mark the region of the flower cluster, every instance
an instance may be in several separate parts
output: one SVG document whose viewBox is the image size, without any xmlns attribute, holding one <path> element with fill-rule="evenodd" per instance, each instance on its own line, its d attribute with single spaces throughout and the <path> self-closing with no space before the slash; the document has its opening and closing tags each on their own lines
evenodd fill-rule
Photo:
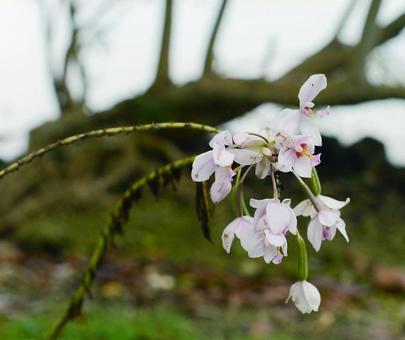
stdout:
<svg viewBox="0 0 405 340">
<path fill-rule="evenodd" d="M 313 100 L 327 85 L 327 80 L 324 74 L 317 74 L 309 77 L 299 90 L 299 109 L 283 109 L 272 129 L 268 127 L 257 133 L 251 132 L 232 134 L 228 131 L 222 131 L 215 135 L 209 143 L 211 150 L 197 156 L 194 161 L 191 175 L 193 180 L 197 182 L 207 181 L 214 174 L 215 179 L 210 187 L 210 195 L 213 202 L 218 203 L 231 193 L 238 204 L 237 216 L 223 231 L 222 244 L 228 254 L 236 235 L 242 247 L 252 259 L 262 257 L 266 263 L 280 264 L 287 253 L 287 237 L 289 233 L 296 235 L 299 252 L 299 281 L 291 285 L 289 297 L 303 314 L 318 310 L 320 303 L 320 295 L 316 287 L 307 281 L 308 272 L 305 242 L 301 236 L 297 227 L 297 216 L 310 217 L 307 229 L 307 238 L 315 250 L 319 251 L 323 241 L 334 239 L 337 229 L 348 242 L 345 223 L 340 216 L 340 211 L 350 200 L 340 201 L 321 195 L 319 179 L 315 168 L 320 162 L 320 153 L 316 154 L 316 148 L 322 147 L 322 139 L 316 121 L 330 113 L 330 107 L 315 111 Z M 242 184 L 249 172 L 254 168 L 257 179 L 271 178 L 273 190 L 273 197 L 264 199 L 250 199 L 249 206 L 255 211 L 252 215 L 243 198 Z M 276 177 L 278 172 L 292 173 L 306 192 L 308 198 L 292 208 L 290 198 L 280 200 Z"/>
</svg>

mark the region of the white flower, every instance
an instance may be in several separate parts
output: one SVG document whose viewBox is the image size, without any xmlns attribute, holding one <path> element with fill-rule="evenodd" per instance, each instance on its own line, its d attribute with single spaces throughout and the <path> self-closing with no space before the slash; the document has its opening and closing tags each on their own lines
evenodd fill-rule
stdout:
<svg viewBox="0 0 405 340">
<path fill-rule="evenodd" d="M 255 173 L 258 178 L 262 179 L 271 174 L 271 163 L 270 158 L 273 154 L 272 150 L 270 149 L 265 140 L 265 139 L 270 142 L 274 140 L 274 134 L 272 130 L 268 129 L 262 131 L 257 135 L 252 135 L 245 133 L 234 134 L 234 140 L 236 148 L 228 150 L 235 155 L 235 162 L 244 165 L 249 165 L 256 164 Z M 259 135 L 264 137 L 260 139 Z"/>
<path fill-rule="evenodd" d="M 234 154 L 230 153 L 226 147 L 232 144 L 232 137 L 229 131 L 222 131 L 213 137 L 209 144 L 212 150 L 199 155 L 195 159 L 192 166 L 191 176 L 194 181 L 199 182 L 208 180 L 213 173 L 215 173 L 215 180 L 211 187 L 210 194 L 213 202 L 217 203 L 224 199 L 228 195 L 231 190 L 233 177 L 236 173 L 232 170 L 231 166 L 234 160 L 235 156 Z"/>
<path fill-rule="evenodd" d="M 328 114 L 330 110 L 329 107 L 326 108 L 317 112 L 313 110 L 314 105 L 313 100 L 320 92 L 326 88 L 327 84 L 327 80 L 325 74 L 316 74 L 310 76 L 300 89 L 298 96 L 300 106 L 299 110 L 285 109 L 281 112 L 278 124 L 278 130 L 290 134 L 294 134 L 298 131 L 304 135 L 311 136 L 314 140 L 315 145 L 322 145 L 322 139 L 319 130 L 314 121 L 314 116 L 322 117 Z"/>
<path fill-rule="evenodd" d="M 278 157 L 278 170 L 285 172 L 295 171 L 300 176 L 310 178 L 312 173 L 312 168 L 320 163 L 320 154 L 314 155 L 315 148 L 312 137 L 299 135 L 297 136 L 287 137 L 281 142 L 281 146 Z"/>
<path fill-rule="evenodd" d="M 283 257 L 287 255 L 287 240 L 285 235 L 289 231 L 294 234 L 297 232 L 297 221 L 293 211 L 290 207 L 289 200 L 282 201 L 282 203 L 275 199 L 271 199 L 257 200 L 251 199 L 250 204 L 256 210 L 253 218 L 245 216 L 237 218 L 226 227 L 222 236 L 222 240 L 225 250 L 229 253 L 231 245 L 235 235 L 240 239 L 242 247 L 248 252 L 249 257 L 255 258 L 259 257 L 263 257 L 266 263 L 272 262 L 276 264 L 280 263 Z"/>
<path fill-rule="evenodd" d="M 308 199 L 301 202 L 294 208 L 294 211 L 297 216 L 309 216 L 311 220 L 308 226 L 307 233 L 307 237 L 315 250 L 319 251 L 323 240 L 332 240 L 336 233 L 336 228 L 343 236 L 348 243 L 349 239 L 345 227 L 345 223 L 340 216 L 340 210 L 350 202 L 349 197 L 344 201 L 339 201 L 326 196 L 318 195 L 316 198 L 319 211 L 313 206 L 312 202 Z"/>
<path fill-rule="evenodd" d="M 289 295 L 286 301 L 287 303 L 291 299 L 294 303 L 300 312 L 304 314 L 306 313 L 310 313 L 313 311 L 317 312 L 319 308 L 321 300 L 320 294 L 317 288 L 306 280 L 302 281 L 299 281 L 293 284 L 290 289 Z"/>
</svg>

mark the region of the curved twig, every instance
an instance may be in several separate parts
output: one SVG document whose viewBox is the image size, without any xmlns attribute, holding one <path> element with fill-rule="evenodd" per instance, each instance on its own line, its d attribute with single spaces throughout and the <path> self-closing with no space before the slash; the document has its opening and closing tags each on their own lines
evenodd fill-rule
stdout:
<svg viewBox="0 0 405 340">
<path fill-rule="evenodd" d="M 88 266 L 83 275 L 79 285 L 74 292 L 66 309 L 52 327 L 47 337 L 49 339 L 55 339 L 58 337 L 68 321 L 73 319 L 79 315 L 85 298 L 88 291 L 94 280 L 96 272 L 100 267 L 110 244 L 113 242 L 115 236 L 122 233 L 123 227 L 129 218 L 129 212 L 131 207 L 140 197 L 142 187 L 147 186 L 148 184 L 157 180 L 176 177 L 176 174 L 180 169 L 190 165 L 194 161 L 194 156 L 173 162 L 154 171 L 148 175 L 137 181 L 126 191 L 118 202 L 110 217 L 110 221 L 104 230 L 102 231 L 96 246 L 90 258 Z"/>
<path fill-rule="evenodd" d="M 127 126 L 94 130 L 71 136 L 48 145 L 31 153 L 11 164 L 2 170 L 0 172 L 0 179 L 11 173 L 16 171 L 23 166 L 40 157 L 62 146 L 73 144 L 82 140 L 92 138 L 108 136 L 113 136 L 121 134 L 127 134 L 135 132 L 165 129 L 177 129 L 181 128 L 198 130 L 210 133 L 215 133 L 219 131 L 217 128 L 206 125 L 189 122 L 163 122 L 161 123 L 154 123 L 141 125 Z"/>
</svg>

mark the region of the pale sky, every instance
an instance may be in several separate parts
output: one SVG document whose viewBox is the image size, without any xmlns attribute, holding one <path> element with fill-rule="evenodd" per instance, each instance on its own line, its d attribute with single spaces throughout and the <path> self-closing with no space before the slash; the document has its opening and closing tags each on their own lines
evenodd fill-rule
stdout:
<svg viewBox="0 0 405 340">
<path fill-rule="evenodd" d="M 342 15 L 350 0 L 233 0 L 223 22 L 215 50 L 217 70 L 224 74 L 242 77 L 251 77 L 265 74 L 269 79 L 278 77 L 324 44 L 335 32 Z M 48 72 L 44 46 L 43 23 L 38 0 L 0 0 L 0 119 L 0 158 L 11 159 L 25 150 L 27 143 L 27 133 L 33 127 L 58 117 L 58 112 L 51 88 L 51 79 Z M 90 81 L 88 101 L 92 109 L 96 110 L 108 108 L 118 101 L 144 91 L 151 83 L 156 65 L 163 11 L 163 0 L 120 0 L 120 4 L 109 10 L 96 28 L 104 33 L 82 52 Z M 370 135 L 384 142 L 390 160 L 396 164 L 405 165 L 405 151 L 401 144 L 405 133 L 405 100 L 387 100 L 346 107 L 333 107 L 333 114 L 321 123 L 324 134 L 336 136 L 344 143 L 351 143 L 365 136 Z M 179 85 L 200 76 L 208 36 L 219 4 L 219 0 L 176 0 L 171 55 L 171 77 Z M 396 40 L 379 49 L 373 57 L 370 75 L 374 81 L 405 82 L 405 36 L 403 32 Z M 369 0 L 359 0 L 342 35 L 346 42 L 355 42 L 360 33 L 361 20 L 364 16 Z M 273 105 L 264 105 L 244 119 L 254 129 L 266 124 L 280 108 Z M 384 23 L 405 12 L 405 0 L 385 0 L 379 21 Z M 53 58 L 57 67 L 65 43 L 63 10 L 59 9 L 54 18 L 58 29 Z M 84 6 L 79 18 L 85 24 L 99 1 L 87 2 L 82 0 Z M 264 59 L 266 55 L 270 57 L 269 66 L 264 69 Z M 88 40 L 94 34 L 94 30 L 83 36 Z M 238 129 L 238 124 L 234 123 L 229 126 Z"/>
</svg>

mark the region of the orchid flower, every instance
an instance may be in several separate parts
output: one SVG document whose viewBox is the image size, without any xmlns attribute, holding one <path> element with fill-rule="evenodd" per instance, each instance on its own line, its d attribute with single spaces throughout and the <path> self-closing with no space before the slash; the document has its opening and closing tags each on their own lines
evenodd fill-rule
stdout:
<svg viewBox="0 0 405 340">
<path fill-rule="evenodd" d="M 289 172 L 294 170 L 299 176 L 311 178 L 312 168 L 320 163 L 320 154 L 314 155 L 315 148 L 312 137 L 299 135 L 298 136 L 286 137 L 279 152 L 278 159 L 278 169 L 283 172 Z"/>
<path fill-rule="evenodd" d="M 344 201 L 339 201 L 327 196 L 319 195 L 315 197 L 317 208 L 315 208 L 312 202 L 308 199 L 301 202 L 294 208 L 294 211 L 297 216 L 309 216 L 311 219 L 307 231 L 307 237 L 315 250 L 319 251 L 323 240 L 333 240 L 337 229 L 349 243 L 349 239 L 346 230 L 344 221 L 340 216 L 340 210 L 350 202 L 349 197 Z"/>
<path fill-rule="evenodd" d="M 310 76 L 307 80 L 301 87 L 298 95 L 299 101 L 299 110 L 285 109 L 281 112 L 281 116 L 277 126 L 279 130 L 290 134 L 294 134 L 298 131 L 305 135 L 311 136 L 314 140 L 315 145 L 320 146 L 322 145 L 322 139 L 318 128 L 315 123 L 313 118 L 316 116 L 321 117 L 328 115 L 330 111 L 329 106 L 322 110 L 316 111 L 313 110 L 315 104 L 312 102 L 319 93 L 327 87 L 327 80 L 325 74 L 316 74 Z"/>
<path fill-rule="evenodd" d="M 232 137 L 229 131 L 221 131 L 213 137 L 209 143 L 211 150 L 197 156 L 193 162 L 191 176 L 193 181 L 200 182 L 208 180 L 213 173 L 215 173 L 215 180 L 211 187 L 210 194 L 213 202 L 217 203 L 224 199 L 228 195 L 231 190 L 231 183 L 235 174 L 231 167 L 233 163 L 235 156 L 233 153 L 229 152 L 226 146 L 232 145 Z"/>
<path fill-rule="evenodd" d="M 260 200 L 250 199 L 250 205 L 256 210 L 253 218 L 245 216 L 237 218 L 226 227 L 221 238 L 225 249 L 228 253 L 235 235 L 240 239 L 242 247 L 248 252 L 249 257 L 255 258 L 260 257 L 264 257 L 265 262 L 279 264 L 284 256 L 287 256 L 287 240 L 285 235 L 289 231 L 294 234 L 297 232 L 297 221 L 293 211 L 290 207 L 290 201 L 286 200 L 282 202 L 276 199 L 268 199 Z"/>
<path fill-rule="evenodd" d="M 263 179 L 271 173 L 271 160 L 274 150 L 272 151 L 266 141 L 273 141 L 272 131 L 269 129 L 261 131 L 258 135 L 251 135 L 247 133 L 234 134 L 234 140 L 236 148 L 229 151 L 235 155 L 235 162 L 241 165 L 256 165 L 255 172 L 256 176 L 260 179 Z"/>
<path fill-rule="evenodd" d="M 320 294 L 317 288 L 306 280 L 302 281 L 299 281 L 293 284 L 290 289 L 289 295 L 286 301 L 286 303 L 291 299 L 302 314 L 310 313 L 313 311 L 317 312 L 319 308 L 321 300 Z"/>
</svg>

